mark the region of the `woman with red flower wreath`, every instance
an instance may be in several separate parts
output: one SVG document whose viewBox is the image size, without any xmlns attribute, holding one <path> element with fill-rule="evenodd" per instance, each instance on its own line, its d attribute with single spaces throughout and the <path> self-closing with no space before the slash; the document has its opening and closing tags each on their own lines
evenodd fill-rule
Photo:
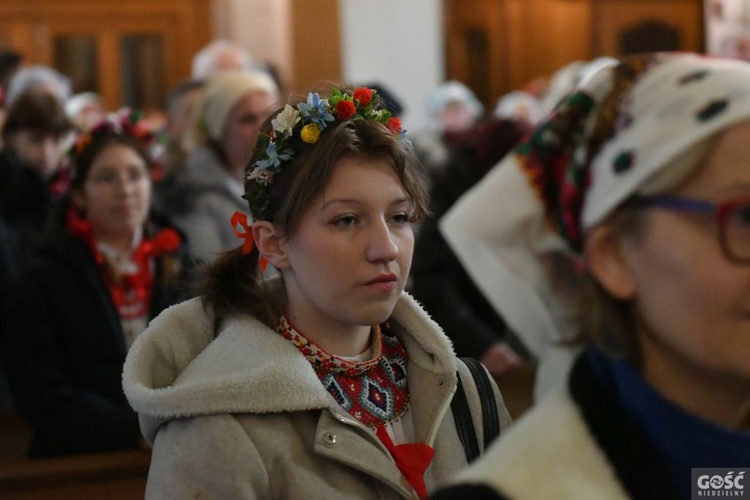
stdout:
<svg viewBox="0 0 750 500">
<path fill-rule="evenodd" d="M 165 308 L 183 298 L 181 283 L 187 269 L 182 238 L 179 233 L 150 216 L 152 182 L 146 148 L 154 138 L 143 128 L 137 114 L 122 110 L 77 139 L 72 152 L 74 174 L 69 197 L 60 207 L 64 215 L 45 234 L 46 243 L 34 263 L 15 288 L 5 313 L 7 332 L 2 349 L 15 402 L 34 432 L 29 452 L 31 458 L 93 452 L 133 449 L 139 445 L 137 416 L 129 407 L 121 390 L 121 372 L 127 350 L 151 319 Z"/>
<path fill-rule="evenodd" d="M 426 214 L 426 199 L 418 162 L 402 130 L 371 89 L 330 89 L 308 93 L 306 100 L 293 99 L 266 121 L 245 174 L 245 194 L 254 223 L 238 212 L 230 221 L 244 244 L 220 256 L 208 269 L 202 296 L 169 309 L 155 319 L 129 352 L 123 374 L 123 389 L 139 415 L 144 436 L 154 447 L 145 497 L 157 499 L 178 498 L 355 498 L 359 499 L 422 498 L 465 466 L 472 455 L 464 450 L 461 422 L 473 421 L 478 453 L 489 444 L 494 430 L 510 423 L 498 389 L 480 365 L 475 365 L 486 383 L 475 382 L 468 366 L 456 358 L 448 338 L 404 289 L 410 271 L 414 242 L 413 224 Z M 460 382 L 466 403 L 465 420 L 454 416 L 451 404 Z M 496 411 L 482 412 L 494 402 Z M 278 272 L 265 272 L 268 263 Z"/>
</svg>

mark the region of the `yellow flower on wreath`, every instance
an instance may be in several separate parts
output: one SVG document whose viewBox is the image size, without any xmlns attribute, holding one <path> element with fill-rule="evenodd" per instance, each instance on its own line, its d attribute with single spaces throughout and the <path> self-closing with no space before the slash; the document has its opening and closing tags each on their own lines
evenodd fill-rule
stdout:
<svg viewBox="0 0 750 500">
<path fill-rule="evenodd" d="M 301 137 L 304 142 L 309 144 L 313 144 L 317 142 L 319 138 L 321 131 L 318 125 L 314 123 L 312 123 L 304 126 L 301 131 Z"/>
</svg>

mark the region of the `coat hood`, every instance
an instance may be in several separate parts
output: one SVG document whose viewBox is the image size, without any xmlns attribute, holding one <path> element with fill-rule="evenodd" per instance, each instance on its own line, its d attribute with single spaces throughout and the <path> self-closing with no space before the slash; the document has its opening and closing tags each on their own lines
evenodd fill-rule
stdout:
<svg viewBox="0 0 750 500">
<path fill-rule="evenodd" d="M 320 382 L 311 365 L 292 344 L 263 323 L 249 315 L 232 317 L 224 322 L 215 337 L 212 314 L 205 310 L 199 298 L 194 298 L 166 310 L 151 322 L 147 330 L 138 337 L 128 354 L 123 373 L 123 388 L 130 404 L 138 412 L 144 436 L 151 442 L 162 423 L 175 418 L 232 413 L 269 413 L 300 411 L 328 408 L 336 404 Z M 409 354 L 409 361 L 428 371 L 439 374 L 455 373 L 457 366 L 450 341 L 411 296 L 404 293 L 397 303 L 391 318 L 398 326 L 397 331 Z"/>
</svg>

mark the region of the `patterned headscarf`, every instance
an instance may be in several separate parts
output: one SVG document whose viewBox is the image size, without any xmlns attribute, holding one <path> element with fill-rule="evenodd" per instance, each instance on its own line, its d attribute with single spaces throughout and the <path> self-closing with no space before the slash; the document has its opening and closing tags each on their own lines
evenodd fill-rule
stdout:
<svg viewBox="0 0 750 500">
<path fill-rule="evenodd" d="M 583 231 L 599 222 L 627 197 L 635 193 L 641 186 L 683 152 L 719 130 L 748 117 L 750 102 L 750 77 L 748 65 L 734 61 L 714 59 L 692 54 L 662 53 L 624 59 L 593 76 L 559 104 L 555 111 L 516 152 L 515 163 L 533 180 L 531 184 L 544 203 L 548 219 L 576 252 L 581 250 Z"/>
<path fill-rule="evenodd" d="M 568 94 L 525 142 L 510 154 L 446 215 L 440 225 L 447 239 L 482 290 L 515 331 L 532 336 L 529 347 L 539 357 L 550 347 L 550 341 L 568 337 L 572 327 L 570 306 L 561 300 L 546 268 L 550 253 L 563 253 L 577 258 L 581 255 L 585 232 L 607 218 L 624 200 L 648 188 L 654 176 L 675 172 L 680 180 L 690 161 L 698 161 L 699 155 L 688 154 L 724 128 L 750 118 L 750 64 L 687 53 L 658 53 L 628 58 L 607 65 L 583 79 L 572 93 Z"/>
</svg>

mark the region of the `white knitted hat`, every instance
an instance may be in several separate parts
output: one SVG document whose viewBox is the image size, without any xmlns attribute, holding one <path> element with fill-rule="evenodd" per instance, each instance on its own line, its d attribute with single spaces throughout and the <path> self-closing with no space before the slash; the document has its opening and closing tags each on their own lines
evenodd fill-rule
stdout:
<svg viewBox="0 0 750 500">
<path fill-rule="evenodd" d="M 278 89 L 273 79 L 266 72 L 254 70 L 240 71 L 227 71 L 216 74 L 208 80 L 204 91 L 199 109 L 199 121 L 210 139 L 219 140 L 223 134 L 226 121 L 234 105 L 245 95 L 252 92 L 264 92 L 277 96 Z"/>
</svg>

